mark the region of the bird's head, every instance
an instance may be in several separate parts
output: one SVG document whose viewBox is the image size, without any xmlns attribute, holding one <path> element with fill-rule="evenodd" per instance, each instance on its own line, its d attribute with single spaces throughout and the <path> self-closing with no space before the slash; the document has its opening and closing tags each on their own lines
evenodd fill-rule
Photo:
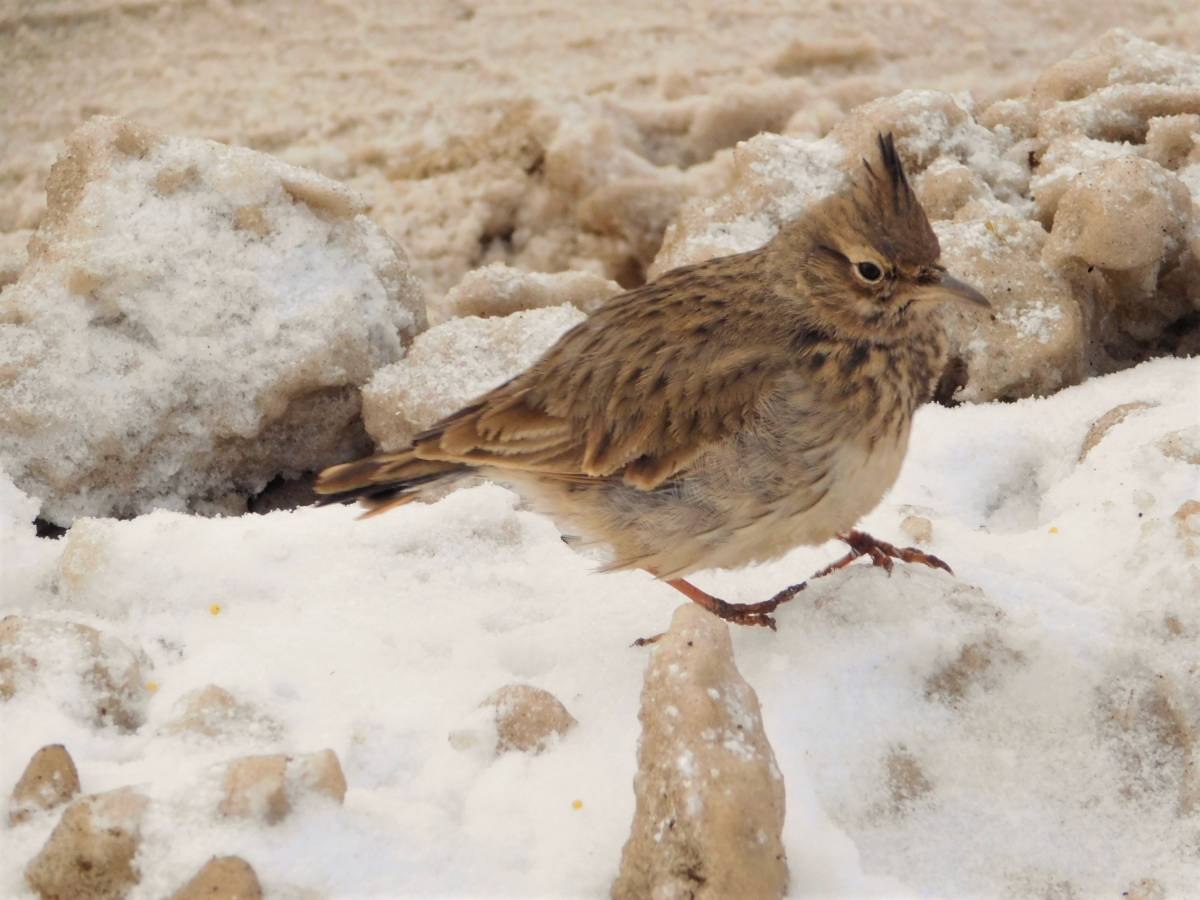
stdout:
<svg viewBox="0 0 1200 900">
<path fill-rule="evenodd" d="M 887 343 L 903 337 L 940 303 L 953 302 L 988 309 L 988 300 L 975 289 L 949 274 L 941 263 L 939 242 L 907 178 L 891 134 L 878 136 L 878 160 L 863 160 L 863 167 L 847 189 L 822 201 L 784 229 L 776 240 L 795 263 L 799 276 L 794 286 L 818 325 L 850 338 Z"/>
</svg>

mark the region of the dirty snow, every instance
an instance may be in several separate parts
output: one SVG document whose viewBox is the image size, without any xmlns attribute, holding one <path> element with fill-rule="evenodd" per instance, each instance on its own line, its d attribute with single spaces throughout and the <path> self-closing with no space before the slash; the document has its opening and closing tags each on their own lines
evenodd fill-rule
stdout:
<svg viewBox="0 0 1200 900">
<path fill-rule="evenodd" d="M 628 643 L 664 627 L 678 595 L 640 573 L 601 575 L 503 487 L 485 484 L 362 522 L 346 507 L 211 520 L 163 511 L 129 521 L 93 520 L 58 542 L 31 538 L 33 506 L 4 482 L 5 612 L 83 622 L 145 651 L 156 688 L 137 734 L 94 729 L 63 710 L 63 682 L 5 703 L 0 785 L 12 785 L 37 746 L 63 741 L 74 756 L 87 792 L 134 784 L 151 798 L 135 898 L 162 897 L 213 853 L 238 853 L 253 863 L 268 891 L 311 889 L 335 896 L 603 896 L 614 873 L 632 813 L 638 694 L 648 652 Z M 880 536 L 899 541 L 898 522 L 915 512 L 933 523 L 930 549 L 951 562 L 957 577 L 900 566 L 892 577 L 860 565 L 814 585 L 779 614 L 779 632 L 737 629 L 738 664 L 757 692 L 788 793 L 786 838 L 794 895 L 1026 895 L 1069 884 L 1077 896 L 1115 895 L 1143 877 L 1156 879 L 1172 897 L 1186 894 L 1200 874 L 1191 846 L 1200 824 L 1189 774 L 1194 749 L 1200 538 L 1176 510 L 1200 494 L 1196 466 L 1160 451 L 1161 438 L 1196 419 L 1197 360 L 1161 360 L 1063 391 L 1049 400 L 920 411 L 902 480 L 865 525 Z M 258 829 L 213 818 L 214 775 L 223 760 L 248 753 L 313 751 L 326 747 L 339 753 L 349 785 L 344 808 L 316 802 L 275 828 Z M 448 737 L 494 688 L 514 680 L 545 687 L 563 700 L 580 725 L 543 755 L 494 757 L 475 743 L 457 750 Z M 162 730 L 183 694 L 213 681 L 281 722 L 283 730 L 197 740 Z M 747 571 L 704 573 L 699 583 L 733 601 L 758 600 L 842 551 L 828 544 Z M 0 863 L 0 896 L 25 896 L 20 873 L 55 823 L 51 812 L 7 833 Z M 1158 402 L 1124 418 L 1078 463 L 1080 446 L 1093 419 L 1131 399 Z M 64 583 L 57 573 L 84 539 L 95 563 Z"/>
</svg>

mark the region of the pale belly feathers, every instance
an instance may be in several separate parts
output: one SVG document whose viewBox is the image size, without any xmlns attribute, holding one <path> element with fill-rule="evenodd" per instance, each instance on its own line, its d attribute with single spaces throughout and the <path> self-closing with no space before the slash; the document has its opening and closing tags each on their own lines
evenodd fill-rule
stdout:
<svg viewBox="0 0 1200 900">
<path fill-rule="evenodd" d="M 606 545 L 612 550 L 610 569 L 643 568 L 662 578 L 682 577 L 693 571 L 711 568 L 733 568 L 778 557 L 797 546 L 819 544 L 851 529 L 860 518 L 873 509 L 896 480 L 907 448 L 909 430 L 907 417 L 873 442 L 851 422 L 815 441 L 805 442 L 796 428 L 775 433 L 742 435 L 709 451 L 672 484 L 648 493 L 615 480 L 588 485 L 561 483 L 494 470 L 489 474 L 516 487 L 536 509 L 554 518 L 564 532 L 581 537 L 584 543 Z"/>
</svg>

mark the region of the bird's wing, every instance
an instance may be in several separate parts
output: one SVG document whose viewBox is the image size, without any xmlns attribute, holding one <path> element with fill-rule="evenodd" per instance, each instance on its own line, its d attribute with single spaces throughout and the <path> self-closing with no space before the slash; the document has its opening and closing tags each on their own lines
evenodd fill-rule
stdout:
<svg viewBox="0 0 1200 900">
<path fill-rule="evenodd" d="M 771 328 L 772 302 L 746 303 L 744 292 L 755 290 L 751 259 L 731 257 L 671 272 L 651 284 L 615 298 L 566 334 L 532 367 L 416 437 L 412 450 L 423 459 L 533 471 L 569 479 L 619 478 L 638 488 L 650 490 L 681 470 L 709 446 L 739 431 L 755 413 L 788 358 L 767 336 L 779 333 L 778 322 Z"/>
</svg>

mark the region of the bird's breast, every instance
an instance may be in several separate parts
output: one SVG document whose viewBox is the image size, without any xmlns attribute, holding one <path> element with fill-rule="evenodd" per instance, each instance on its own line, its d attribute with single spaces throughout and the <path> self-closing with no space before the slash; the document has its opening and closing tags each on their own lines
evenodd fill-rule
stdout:
<svg viewBox="0 0 1200 900">
<path fill-rule="evenodd" d="M 688 479 L 692 494 L 721 509 L 726 523 L 720 543 L 712 548 L 711 566 L 734 567 L 779 556 L 796 546 L 822 543 L 849 529 L 876 506 L 897 478 L 908 446 L 912 406 L 882 390 L 876 402 L 827 406 L 810 391 L 779 397 L 766 407 L 757 425 L 708 455 Z"/>
</svg>

